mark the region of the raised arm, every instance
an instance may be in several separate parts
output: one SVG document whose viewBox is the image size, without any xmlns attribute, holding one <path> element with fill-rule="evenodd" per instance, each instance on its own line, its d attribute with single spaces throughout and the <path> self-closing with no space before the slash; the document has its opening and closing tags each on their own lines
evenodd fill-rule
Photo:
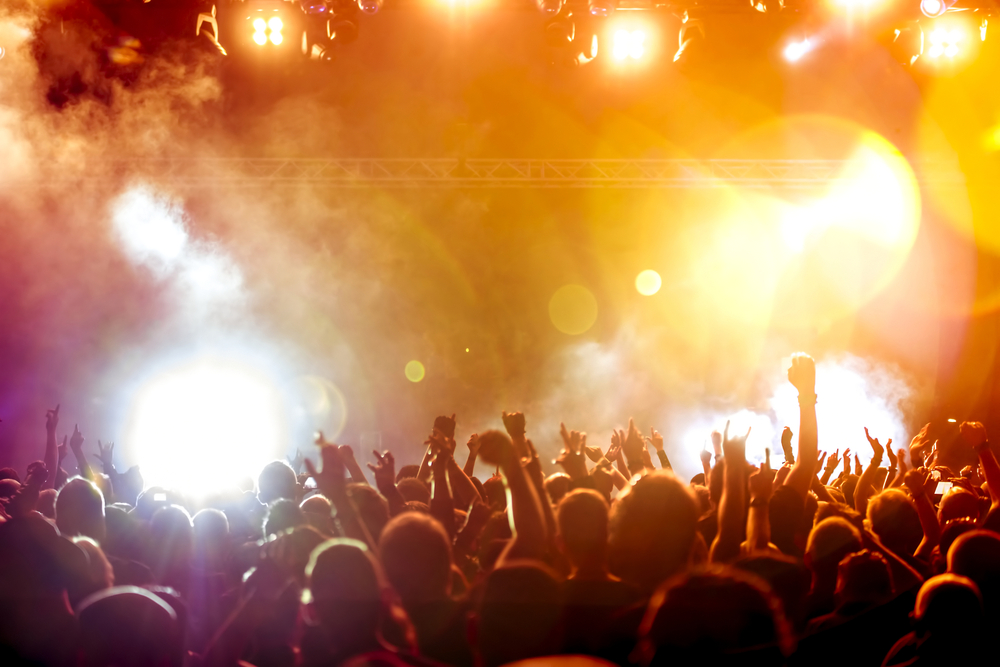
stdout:
<svg viewBox="0 0 1000 667">
<path fill-rule="evenodd" d="M 59 420 L 59 404 L 55 408 L 46 412 L 46 439 L 45 452 L 43 460 L 47 470 L 47 479 L 43 484 L 43 488 L 55 488 L 59 462 L 58 458 L 56 438 L 56 430 Z"/>
<path fill-rule="evenodd" d="M 960 433 L 965 442 L 976 450 L 991 497 L 993 507 L 1000 505 L 1000 467 L 995 456 L 990 448 L 985 427 L 980 422 L 963 422 L 960 426 Z"/>
<path fill-rule="evenodd" d="M 479 445 L 478 434 L 474 433 L 469 437 L 467 444 L 469 452 L 466 462 L 463 469 L 466 476 L 470 478 L 474 476 L 475 466 L 478 457 Z"/>
<path fill-rule="evenodd" d="M 346 470 L 350 476 L 352 482 L 361 484 L 370 485 L 370 484 L 363 471 L 357 461 L 352 448 L 348 445 L 340 445 L 339 450 Z"/>
<path fill-rule="evenodd" d="M 800 417 L 797 460 L 785 481 L 785 485 L 795 489 L 803 499 L 813 483 L 818 447 L 818 438 L 815 406 L 817 398 L 815 391 L 815 362 L 809 355 L 800 353 L 792 356 L 792 364 L 788 371 L 788 379 L 798 390 L 799 395 Z"/>
<path fill-rule="evenodd" d="M 941 531 L 939 521 L 930 497 L 937 482 L 929 473 L 925 474 L 919 470 L 914 469 L 907 472 L 904 482 L 916 506 L 923 534 L 923 538 L 913 555 L 923 559 L 929 562 L 934 548 L 939 544 Z"/>
<path fill-rule="evenodd" d="M 322 470 L 317 470 L 309 458 L 305 459 L 305 465 L 310 476 L 315 479 L 320 492 L 330 500 L 335 512 L 335 517 L 345 535 L 363 542 L 375 552 L 375 542 L 364 524 L 359 518 L 356 508 L 347 491 L 347 481 L 345 475 L 345 467 L 340 450 L 336 445 L 326 442 L 321 432 L 317 438 L 316 444 L 320 447 Z"/>
<path fill-rule="evenodd" d="M 666 454 L 664 448 L 664 441 L 662 435 L 652 427 L 650 428 L 651 435 L 647 442 L 652 445 L 656 453 L 662 469 L 672 470 L 672 467 Z"/>
<path fill-rule="evenodd" d="M 379 455 L 378 451 L 372 450 L 377 461 L 377 465 L 367 464 L 373 473 L 378 491 L 387 499 L 391 517 L 403 511 L 405 504 L 405 500 L 397 489 L 395 481 L 395 463 L 393 454 L 389 451 Z"/>
<path fill-rule="evenodd" d="M 820 479 L 820 484 L 827 485 L 831 476 L 836 470 L 840 463 L 839 447 L 833 455 L 829 456 L 826 462 L 826 466 Z"/>
<path fill-rule="evenodd" d="M 781 438 L 781 442 L 784 459 L 785 462 L 793 464 L 795 463 L 795 458 L 792 447 L 793 433 L 789 426 L 785 426 L 782 431 Z"/>
<path fill-rule="evenodd" d="M 769 502 L 772 495 L 775 472 L 770 466 L 770 450 L 766 450 L 766 455 L 760 469 L 752 474 L 749 479 L 750 499 L 749 511 L 747 518 L 747 542 L 751 551 L 767 551 L 770 543 Z"/>
<path fill-rule="evenodd" d="M 504 553 L 503 559 L 526 558 L 542 559 L 545 554 L 548 538 L 545 520 L 534 486 L 525 473 L 515 452 L 510 437 L 498 431 L 488 431 L 480 435 L 480 456 L 484 461 L 499 466 L 506 481 L 509 501 L 508 505 L 514 538 Z"/>
<path fill-rule="evenodd" d="M 69 440 L 69 446 L 73 453 L 77 461 L 79 474 L 86 479 L 93 482 L 95 478 L 93 471 L 83 451 L 82 446 L 85 440 L 77 425 L 74 425 L 74 431 Z"/>
<path fill-rule="evenodd" d="M 861 475 L 854 493 L 855 508 L 862 516 L 866 516 L 868 501 L 875 493 L 874 484 L 884 453 L 885 447 L 891 447 L 892 440 L 890 438 L 884 448 L 877 439 L 870 436 L 867 427 L 865 427 L 865 434 L 873 451 L 873 455 L 868 466 Z"/>
<path fill-rule="evenodd" d="M 750 430 L 744 435 L 730 438 L 728 432 L 729 426 L 728 421 L 724 434 L 723 449 L 725 465 L 724 472 L 724 485 L 719 507 L 718 522 L 718 532 L 711 546 L 710 557 L 711 562 L 728 562 L 739 556 L 745 525 L 745 491 L 746 469 L 745 446 Z"/>
<path fill-rule="evenodd" d="M 453 459 L 451 451 L 445 438 L 437 428 L 435 428 L 428 442 L 434 452 L 434 457 L 431 465 L 433 488 L 431 503 L 431 515 L 440 522 L 448 534 L 450 539 L 454 540 L 456 534 L 455 507 L 448 478 L 449 460 Z"/>
</svg>

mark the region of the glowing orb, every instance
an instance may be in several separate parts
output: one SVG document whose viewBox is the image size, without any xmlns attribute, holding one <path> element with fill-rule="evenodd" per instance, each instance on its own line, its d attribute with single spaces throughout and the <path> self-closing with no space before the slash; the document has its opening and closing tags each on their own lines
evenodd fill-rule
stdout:
<svg viewBox="0 0 1000 667">
<path fill-rule="evenodd" d="M 791 62 L 796 62 L 812 50 L 814 45 L 811 40 L 807 38 L 800 41 L 789 43 L 784 50 L 784 57 Z"/>
<path fill-rule="evenodd" d="M 406 365 L 404 369 L 404 373 L 407 379 L 415 383 L 422 381 L 425 376 L 425 369 L 422 363 L 416 360 L 411 360 Z"/>
<path fill-rule="evenodd" d="M 635 286 L 640 295 L 649 296 L 656 294 L 659 290 L 662 284 L 661 276 L 655 270 L 644 270 L 637 275 L 635 282 Z"/>
<path fill-rule="evenodd" d="M 279 45 L 283 42 L 283 38 L 280 32 L 272 32 L 270 35 L 270 41 L 275 45 Z"/>
<path fill-rule="evenodd" d="M 579 335 L 590 329 L 597 319 L 598 308 L 596 299 L 591 292 L 584 287 L 577 285 L 565 285 L 557 290 L 550 299 L 549 306 L 549 316 L 553 324 L 560 332 L 572 335 Z"/>
<path fill-rule="evenodd" d="M 147 485 L 160 485 L 197 495 L 229 487 L 247 477 L 255 478 L 265 464 L 281 456 L 286 449 L 287 417 L 281 395 L 269 378 L 257 369 L 229 360 L 203 358 L 176 366 L 153 377 L 135 394 L 130 407 L 126 439 L 140 467 Z"/>
<path fill-rule="evenodd" d="M 280 31 L 283 26 L 282 20 L 278 17 L 273 17 L 268 21 L 268 25 L 272 31 Z"/>
<path fill-rule="evenodd" d="M 263 18 L 258 18 L 253 21 L 253 27 L 256 32 L 264 32 L 266 28 L 266 23 Z"/>
<path fill-rule="evenodd" d="M 616 60 L 624 60 L 628 58 L 637 60 L 643 57 L 645 53 L 645 40 L 646 36 L 644 32 L 640 30 L 631 31 L 625 30 L 618 30 L 614 35 L 612 52 L 613 56 Z"/>
</svg>

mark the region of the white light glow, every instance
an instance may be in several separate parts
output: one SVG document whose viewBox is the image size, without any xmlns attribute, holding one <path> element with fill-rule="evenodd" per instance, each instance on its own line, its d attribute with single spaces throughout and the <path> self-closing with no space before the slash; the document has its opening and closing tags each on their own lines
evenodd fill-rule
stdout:
<svg viewBox="0 0 1000 667">
<path fill-rule="evenodd" d="M 920 7 L 922 13 L 927 16 L 933 18 L 941 15 L 946 11 L 947 6 L 943 0 L 921 0 Z"/>
<path fill-rule="evenodd" d="M 263 18 L 258 18 L 253 21 L 253 27 L 256 32 L 264 32 L 266 28 L 266 23 Z"/>
<path fill-rule="evenodd" d="M 283 42 L 283 38 L 280 32 L 272 32 L 270 35 L 270 41 L 275 45 L 279 45 Z"/>
<path fill-rule="evenodd" d="M 614 35 L 612 54 L 616 60 L 624 60 L 628 58 L 637 60 L 642 58 L 645 53 L 645 42 L 646 36 L 644 31 L 638 30 L 633 31 L 623 30 L 617 30 Z"/>
<path fill-rule="evenodd" d="M 226 488 L 247 477 L 255 478 L 265 463 L 280 457 L 286 448 L 287 417 L 281 397 L 274 383 L 259 369 L 227 359 L 203 358 L 167 369 L 147 381 L 133 397 L 128 422 L 127 441 L 148 485 L 160 485 L 194 495 L 199 495 Z"/>
<path fill-rule="evenodd" d="M 928 57 L 933 58 L 938 58 L 942 56 L 952 59 L 959 55 L 964 35 L 960 29 L 954 28 L 949 30 L 943 27 L 938 27 L 930 32 L 929 38 L 930 46 L 928 50 Z"/>
<path fill-rule="evenodd" d="M 254 41 L 259 45 L 263 45 L 267 42 L 267 37 L 265 33 L 261 32 L 255 32 L 253 36 Z"/>
<path fill-rule="evenodd" d="M 169 273 L 188 248 L 189 237 L 184 225 L 184 213 L 178 203 L 165 197 L 159 196 L 146 187 L 137 187 L 127 191 L 114 203 L 112 214 L 113 225 L 125 254 L 135 263 L 148 266 L 158 274 Z"/>
<path fill-rule="evenodd" d="M 283 24 L 282 20 L 278 17 L 273 17 L 268 21 L 268 25 L 272 31 L 281 31 Z"/>
<path fill-rule="evenodd" d="M 808 53 L 814 48 L 814 43 L 809 39 L 807 38 L 800 41 L 789 43 L 784 50 L 784 57 L 790 62 L 796 62 Z"/>
</svg>

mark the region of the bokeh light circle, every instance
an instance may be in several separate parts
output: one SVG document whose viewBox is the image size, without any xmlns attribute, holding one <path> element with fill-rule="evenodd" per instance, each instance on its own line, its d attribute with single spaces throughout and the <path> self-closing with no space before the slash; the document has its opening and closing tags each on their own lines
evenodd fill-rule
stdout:
<svg viewBox="0 0 1000 667">
<path fill-rule="evenodd" d="M 266 463 L 282 456 L 286 449 L 288 432 L 287 408 L 277 385 L 264 371 L 245 363 L 212 357 L 192 360 L 169 367 L 148 379 L 132 397 L 126 429 L 127 443 L 142 471 L 146 485 L 165 486 L 196 497 L 233 486 L 247 477 L 255 478 Z"/>
<path fill-rule="evenodd" d="M 549 302 L 549 315 L 552 323 L 559 332 L 571 335 L 579 335 L 590 329 L 597 319 L 598 309 L 597 301 L 593 294 L 583 286 L 570 284 L 560 288 L 554 293 Z"/>
<path fill-rule="evenodd" d="M 422 381 L 425 376 L 425 369 L 422 363 L 417 360 L 411 360 L 405 366 L 404 371 L 406 378 L 410 381 L 416 383 Z"/>
<path fill-rule="evenodd" d="M 637 275 L 635 282 L 636 289 L 641 295 L 648 296 L 656 294 L 659 290 L 662 284 L 661 276 L 655 270 L 644 270 Z"/>
</svg>

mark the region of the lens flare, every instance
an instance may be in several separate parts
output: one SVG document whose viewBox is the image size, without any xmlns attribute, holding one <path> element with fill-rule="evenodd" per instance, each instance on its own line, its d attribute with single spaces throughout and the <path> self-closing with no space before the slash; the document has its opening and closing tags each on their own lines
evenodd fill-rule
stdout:
<svg viewBox="0 0 1000 667">
<path fill-rule="evenodd" d="M 596 299 L 590 291 L 579 285 L 565 285 L 557 290 L 550 299 L 549 306 L 549 313 L 550 319 L 558 331 L 571 335 L 579 335 L 590 329 L 597 319 L 598 307 Z"/>
<path fill-rule="evenodd" d="M 254 366 L 229 359 L 209 357 L 182 363 L 159 373 L 150 379 L 135 393 L 130 407 L 127 431 L 128 442 L 148 485 L 160 485 L 194 495 L 199 495 L 226 488 L 249 476 L 254 478 L 267 462 L 281 456 L 286 449 L 288 415 L 278 388 L 268 375 Z"/>
<path fill-rule="evenodd" d="M 784 50 L 784 58 L 790 62 L 797 62 L 814 48 L 814 43 L 807 38 L 802 40 L 794 42 L 788 44 Z"/>
<path fill-rule="evenodd" d="M 645 42 L 646 36 L 645 32 L 641 30 L 630 31 L 622 29 L 615 32 L 614 36 L 612 52 L 613 56 L 616 60 L 624 60 L 628 58 L 637 60 L 642 58 L 645 53 Z"/>
<path fill-rule="evenodd" d="M 648 296 L 656 294 L 659 290 L 662 284 L 661 276 L 655 270 L 644 270 L 637 275 L 635 282 L 636 289 L 641 295 Z"/>
<path fill-rule="evenodd" d="M 417 383 L 423 380 L 425 376 L 425 369 L 423 364 L 417 360 L 411 360 L 406 365 L 404 369 L 404 373 L 407 379 L 413 383 Z"/>
</svg>

